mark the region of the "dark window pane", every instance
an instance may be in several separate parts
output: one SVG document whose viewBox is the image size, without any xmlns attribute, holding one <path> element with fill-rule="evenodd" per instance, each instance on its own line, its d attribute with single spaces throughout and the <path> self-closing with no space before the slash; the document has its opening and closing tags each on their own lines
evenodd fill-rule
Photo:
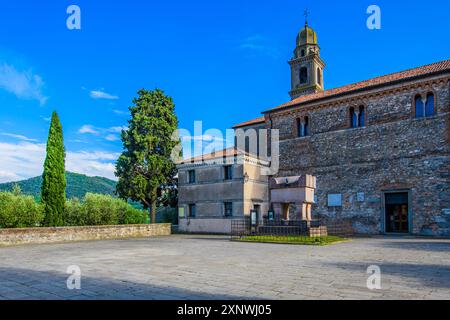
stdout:
<svg viewBox="0 0 450 320">
<path fill-rule="evenodd" d="M 191 184 L 196 182 L 196 179 L 195 170 L 190 170 L 188 173 L 188 182 Z"/>
<path fill-rule="evenodd" d="M 362 105 L 359 110 L 360 111 L 359 114 L 359 124 L 358 122 L 359 127 L 365 127 L 365 109 Z"/>
<path fill-rule="evenodd" d="M 409 197 L 408 193 L 394 193 L 390 194 L 386 194 L 385 197 L 385 201 L 387 205 L 402 204 L 408 204 L 408 197 Z"/>
<path fill-rule="evenodd" d="M 309 134 L 309 117 L 305 117 L 304 128 L 304 136 L 308 136 Z"/>
<path fill-rule="evenodd" d="M 195 204 L 191 204 L 190 206 L 189 204 L 189 217 L 194 218 L 196 217 L 196 206 Z"/>
<path fill-rule="evenodd" d="M 423 102 L 421 96 L 417 96 L 415 99 L 415 114 L 416 118 L 419 118 L 424 117 L 424 107 Z"/>
<path fill-rule="evenodd" d="M 357 116 L 355 112 L 354 108 L 350 108 L 350 118 L 351 128 L 356 128 L 357 126 L 358 121 Z"/>
<path fill-rule="evenodd" d="M 301 120 L 299 117 L 296 121 L 297 121 L 297 135 L 298 137 L 302 137 L 303 135 L 303 130 Z"/>
<path fill-rule="evenodd" d="M 433 116 L 435 113 L 435 107 L 434 94 L 431 93 L 427 95 L 427 99 L 426 103 L 425 114 L 428 118 L 428 116 Z"/>
<path fill-rule="evenodd" d="M 224 169 L 224 176 L 225 180 L 232 180 L 233 178 L 232 166 L 226 166 Z"/>
<path fill-rule="evenodd" d="M 300 84 L 306 84 L 307 82 L 307 68 L 305 67 L 301 67 L 300 70 Z"/>
<path fill-rule="evenodd" d="M 229 202 L 225 202 L 227 203 L 224 203 L 224 211 L 225 217 L 232 217 L 233 215 L 233 204 Z"/>
</svg>

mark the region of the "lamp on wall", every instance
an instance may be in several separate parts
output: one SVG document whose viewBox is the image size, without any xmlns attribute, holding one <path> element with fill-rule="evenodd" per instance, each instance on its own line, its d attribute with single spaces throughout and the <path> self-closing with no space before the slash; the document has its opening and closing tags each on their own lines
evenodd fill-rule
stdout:
<svg viewBox="0 0 450 320">
<path fill-rule="evenodd" d="M 246 172 L 244 176 L 244 183 L 248 183 L 250 178 L 247 172 Z"/>
</svg>

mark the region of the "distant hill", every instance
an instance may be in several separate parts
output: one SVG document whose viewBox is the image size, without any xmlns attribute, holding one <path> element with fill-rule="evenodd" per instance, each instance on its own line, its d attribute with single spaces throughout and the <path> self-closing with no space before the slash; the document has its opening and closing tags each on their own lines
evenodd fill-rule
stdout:
<svg viewBox="0 0 450 320">
<path fill-rule="evenodd" d="M 83 198 L 86 193 L 96 193 L 101 194 L 114 195 L 116 185 L 116 181 L 101 177 L 89 177 L 85 175 L 68 172 L 66 173 L 67 187 L 66 191 L 67 195 L 67 198 Z M 42 182 L 42 177 L 40 176 L 18 182 L 6 183 L 0 184 L 0 191 L 11 191 L 16 183 L 21 189 L 23 194 L 31 195 L 40 198 L 40 190 Z"/>
</svg>

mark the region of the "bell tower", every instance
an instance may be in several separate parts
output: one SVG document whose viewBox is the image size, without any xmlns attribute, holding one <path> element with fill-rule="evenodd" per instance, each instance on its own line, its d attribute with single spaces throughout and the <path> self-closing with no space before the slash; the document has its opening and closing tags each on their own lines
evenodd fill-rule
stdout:
<svg viewBox="0 0 450 320">
<path fill-rule="evenodd" d="M 307 17 L 309 13 L 305 12 L 306 19 L 304 28 L 299 32 L 296 41 L 296 46 L 293 58 L 288 62 L 291 68 L 291 90 L 289 93 L 292 100 L 301 96 L 314 93 L 319 92 L 324 90 L 323 71 L 325 67 L 325 63 L 320 56 L 320 48 L 318 44 L 316 32 L 311 28 L 308 25 Z"/>
</svg>

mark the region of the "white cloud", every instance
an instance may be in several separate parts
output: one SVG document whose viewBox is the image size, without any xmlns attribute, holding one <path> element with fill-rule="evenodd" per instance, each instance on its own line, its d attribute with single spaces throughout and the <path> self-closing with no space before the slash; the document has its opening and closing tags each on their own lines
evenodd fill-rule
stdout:
<svg viewBox="0 0 450 320">
<path fill-rule="evenodd" d="M 116 135 L 120 133 L 124 130 L 127 130 L 128 127 L 124 126 L 112 126 L 114 127 L 105 128 L 95 127 L 91 125 L 83 125 L 78 131 L 78 133 L 83 134 L 92 134 L 98 136 L 103 135 L 105 139 L 105 140 L 113 142 L 114 141 L 118 141 L 120 136 Z"/>
<path fill-rule="evenodd" d="M 41 175 L 45 158 L 45 152 L 46 146 L 45 144 L 26 142 L 23 141 L 18 143 L 10 143 L 0 142 L 0 183 L 5 182 L 22 180 Z M 69 171 L 85 174 L 89 176 L 100 176 L 116 180 L 114 175 L 115 167 L 115 162 L 120 154 L 116 153 L 100 151 L 67 151 L 66 156 L 66 169 Z"/>
<path fill-rule="evenodd" d="M 83 125 L 78 131 L 78 133 L 83 134 L 92 134 L 97 135 L 101 133 L 91 125 Z"/>
<path fill-rule="evenodd" d="M 31 142 L 37 142 L 37 140 L 35 139 L 29 138 L 25 136 L 16 134 L 8 133 L 0 133 L 0 135 L 9 137 L 20 140 Z"/>
<path fill-rule="evenodd" d="M 97 151 L 93 152 L 81 151 L 79 152 L 67 152 L 66 157 L 66 168 L 68 171 L 85 174 L 89 176 L 100 176 L 108 178 L 113 180 L 117 180 L 114 174 L 115 170 L 115 162 L 121 154 L 117 153 L 113 153 Z"/>
<path fill-rule="evenodd" d="M 128 112 L 116 109 L 112 111 L 114 112 L 113 113 L 117 114 L 118 115 L 127 115 L 128 113 Z"/>
<path fill-rule="evenodd" d="M 250 51 L 254 53 L 265 55 L 275 58 L 279 57 L 280 54 L 278 50 L 269 38 L 266 37 L 259 34 L 255 34 L 250 36 L 243 39 L 239 45 L 239 48 L 243 50 Z"/>
<path fill-rule="evenodd" d="M 44 88 L 44 83 L 42 79 L 39 75 L 35 74 L 30 70 L 24 71 L 19 71 L 13 66 L 3 62 L 0 66 L 0 88 L 16 95 L 19 99 L 30 100 L 35 100 L 39 101 L 41 105 L 44 105 L 48 99 L 42 92 L 43 86 Z"/>
<path fill-rule="evenodd" d="M 265 48 L 264 42 L 266 42 L 266 38 L 261 35 L 257 34 L 248 37 L 244 39 L 243 40 L 240 45 L 240 48 L 260 50 Z"/>
<path fill-rule="evenodd" d="M 90 97 L 94 99 L 99 99 L 114 100 L 118 100 L 119 98 L 120 97 L 98 90 L 94 90 L 90 91 Z"/>
<path fill-rule="evenodd" d="M 117 133 L 121 133 L 123 131 L 121 130 L 126 130 L 129 128 L 126 126 L 115 126 L 113 127 L 107 128 L 106 131 L 111 132 Z"/>
<path fill-rule="evenodd" d="M 36 176 L 42 174 L 43 163 L 45 156 L 45 144 L 40 144 L 27 142 L 9 143 L 0 142 L 0 171 L 10 173 L 0 175 L 0 182 L 16 181 Z"/>
<path fill-rule="evenodd" d="M 20 180 L 20 177 L 17 175 L 13 173 L 5 171 L 0 171 L 0 183 L 5 182 L 13 181 L 17 181 Z"/>
<path fill-rule="evenodd" d="M 113 134 L 110 134 L 108 135 L 104 138 L 108 141 L 118 141 L 119 139 L 119 137 L 118 136 Z"/>
</svg>

